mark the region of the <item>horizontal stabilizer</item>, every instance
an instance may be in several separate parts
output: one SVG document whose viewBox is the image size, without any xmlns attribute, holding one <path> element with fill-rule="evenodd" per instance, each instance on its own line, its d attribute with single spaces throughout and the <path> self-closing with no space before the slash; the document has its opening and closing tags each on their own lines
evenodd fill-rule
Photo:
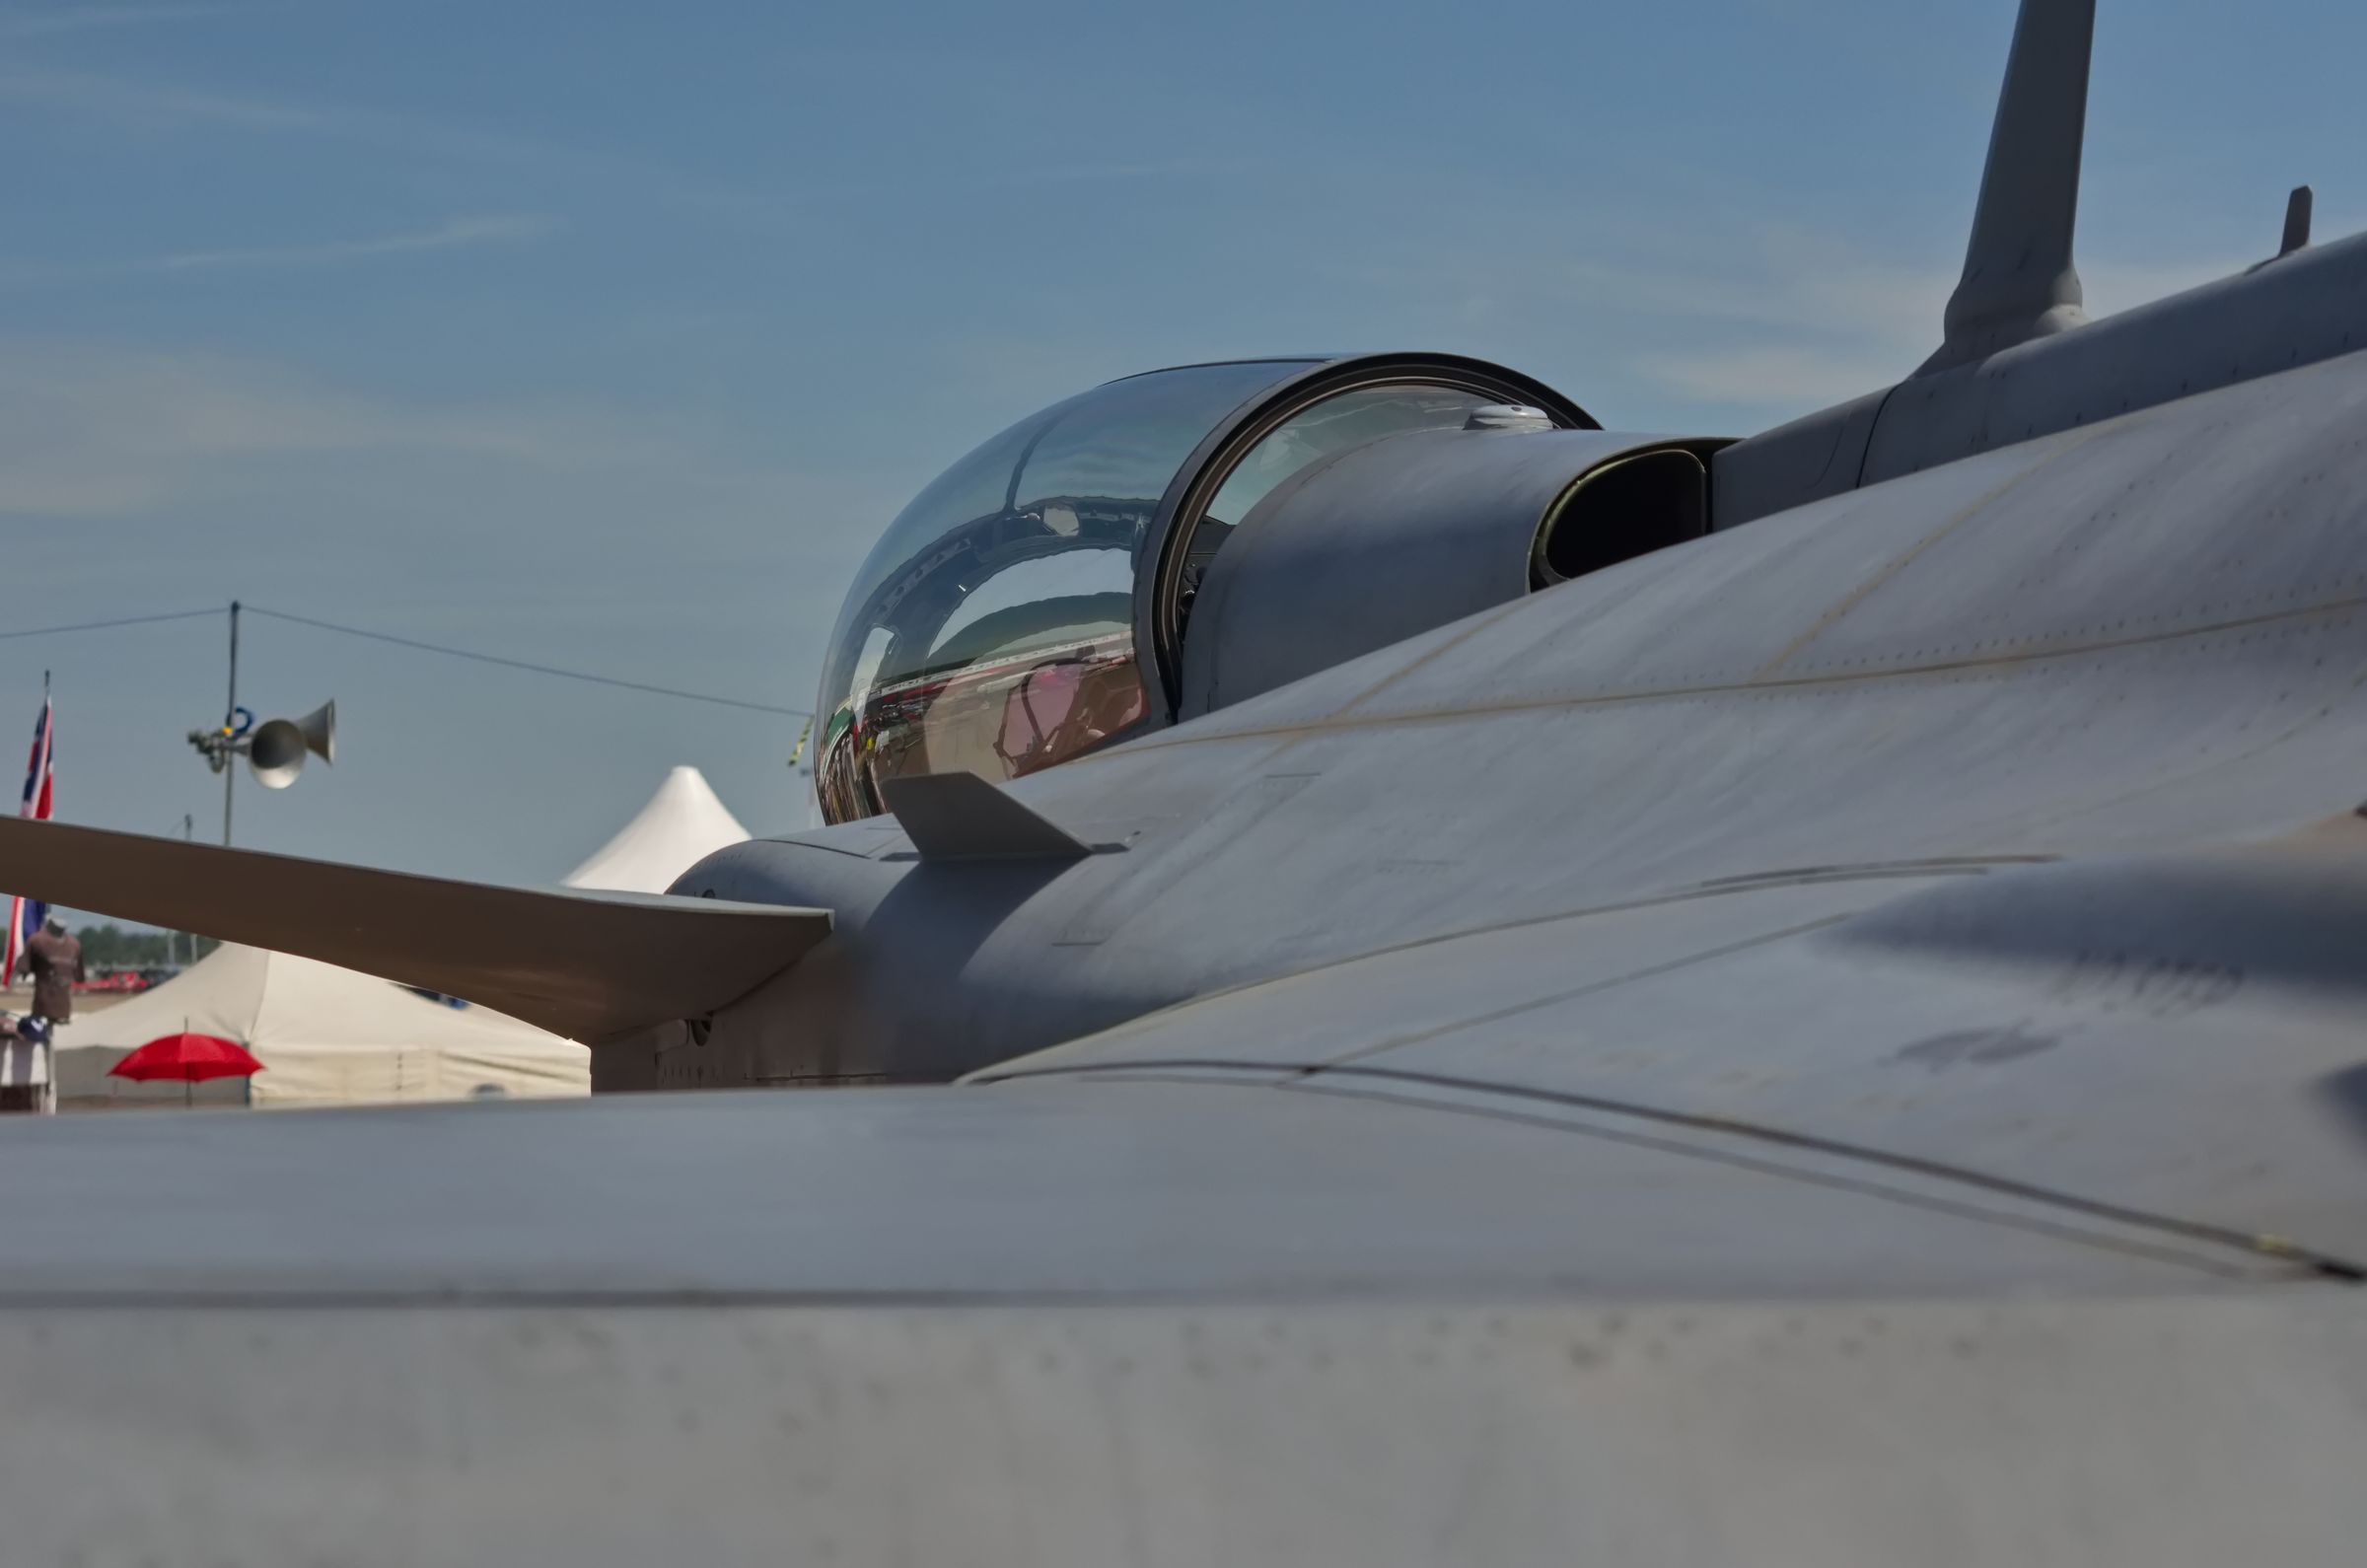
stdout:
<svg viewBox="0 0 2367 1568">
<path fill-rule="evenodd" d="M 978 775 L 967 772 L 893 777 L 884 782 L 888 805 L 921 859 L 934 862 L 996 860 L 1075 861 L 1093 853 L 1093 849 Z"/>
<path fill-rule="evenodd" d="M 622 1038 L 652 1026 L 711 1013 L 788 967 L 830 932 L 826 910 L 671 896 L 490 886 L 46 822 L 0 818 L 0 886 L 15 894 L 320 960 L 462 998 L 592 1045 Z"/>
</svg>

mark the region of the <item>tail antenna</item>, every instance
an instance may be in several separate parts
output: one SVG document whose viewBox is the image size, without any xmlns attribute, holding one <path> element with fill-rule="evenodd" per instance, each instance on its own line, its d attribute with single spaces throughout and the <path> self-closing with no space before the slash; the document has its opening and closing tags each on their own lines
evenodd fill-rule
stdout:
<svg viewBox="0 0 2367 1568">
<path fill-rule="evenodd" d="M 2083 324 L 2082 291 L 2073 256 L 2094 29 L 2095 0 L 2023 0 L 1994 124 L 1963 277 L 1946 310 L 1944 345 L 1916 374 L 1926 375 L 1984 358 L 2018 343 Z"/>
</svg>

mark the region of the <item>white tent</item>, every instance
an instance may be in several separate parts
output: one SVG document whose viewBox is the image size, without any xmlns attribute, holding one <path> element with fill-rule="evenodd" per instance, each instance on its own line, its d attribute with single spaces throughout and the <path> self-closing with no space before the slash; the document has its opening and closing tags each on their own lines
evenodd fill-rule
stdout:
<svg viewBox="0 0 2367 1568">
<path fill-rule="evenodd" d="M 517 1097 L 574 1096 L 589 1093 L 589 1050 L 500 1014 L 434 1003 L 388 981 L 303 958 L 226 944 L 174 980 L 111 1008 L 88 1013 L 56 1030 L 54 1062 L 59 1105 L 181 1102 L 185 1088 L 179 1082 L 138 1084 L 106 1075 L 126 1052 L 152 1039 L 187 1030 L 238 1041 L 267 1068 L 251 1080 L 251 1101 L 258 1105 L 375 1104 L 466 1099 L 494 1094 Z M 228 1079 L 198 1084 L 193 1093 L 198 1103 L 235 1105 L 250 1099 L 247 1081 Z"/>
<path fill-rule="evenodd" d="M 643 809 L 605 845 L 564 880 L 573 888 L 663 893 L 681 874 L 713 851 L 748 840 L 751 835 L 723 804 L 696 767 L 677 765 Z"/>
</svg>

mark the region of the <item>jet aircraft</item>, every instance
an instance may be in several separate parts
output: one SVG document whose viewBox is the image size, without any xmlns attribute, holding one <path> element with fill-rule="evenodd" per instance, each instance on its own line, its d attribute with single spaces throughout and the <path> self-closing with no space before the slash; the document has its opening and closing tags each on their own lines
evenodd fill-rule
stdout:
<svg viewBox="0 0 2367 1568">
<path fill-rule="evenodd" d="M 0 1261 L 0 1525 L 16 1562 L 2355 1563 L 2367 1518 L 2367 239 L 2312 244 L 2306 192 L 2259 266 L 2115 318 L 2086 321 L 2072 253 L 2094 0 L 2024 0 L 1963 273 L 1929 360 L 1898 384 L 1748 439 L 1608 432 L 1571 397 L 1513 369 L 1441 353 L 1286 357 L 1169 369 L 1106 385 L 1015 423 L 919 493 L 863 565 L 832 635 L 815 741 L 825 828 L 722 850 L 658 898 L 481 887 L 51 824 L 0 821 L 0 887 L 356 966 L 486 1004 L 592 1043 L 600 1091 L 841 1086 L 842 1093 L 597 1098 L 587 1105 L 41 1126 L 0 1141 L 12 1216 Z"/>
</svg>

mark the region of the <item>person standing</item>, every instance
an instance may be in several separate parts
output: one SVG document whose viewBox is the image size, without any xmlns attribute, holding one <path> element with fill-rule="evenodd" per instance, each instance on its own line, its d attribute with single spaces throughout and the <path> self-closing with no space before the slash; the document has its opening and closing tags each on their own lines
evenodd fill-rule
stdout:
<svg viewBox="0 0 2367 1568">
<path fill-rule="evenodd" d="M 32 974 L 35 987 L 29 1016 L 54 1024 L 69 1022 L 72 1015 L 73 985 L 86 977 L 81 946 L 61 921 L 52 915 L 27 942 L 22 966 Z"/>
<path fill-rule="evenodd" d="M 0 1110 L 53 1110 L 55 1096 L 47 1075 L 52 1058 L 47 1018 L 51 1008 L 60 1021 L 71 1015 L 73 981 L 82 975 L 82 952 L 60 921 L 47 918 L 45 904 L 19 896 L 9 898 L 5 930 L 0 932 L 0 987 L 13 982 L 20 968 L 33 970 L 36 981 L 33 1012 L 17 1025 L 16 1035 L 38 1059 L 27 1082 L 14 1082 L 18 1051 L 9 1047 L 10 1083 L 0 1086 Z M 43 700 L 31 751 L 19 816 L 34 821 L 50 820 L 54 804 L 53 711 L 47 673 L 43 673 Z"/>
<path fill-rule="evenodd" d="M 49 918 L 27 941 L 17 968 L 31 973 L 35 984 L 32 1004 L 26 1016 L 14 1022 L 8 1084 L 0 1087 L 0 1111 L 50 1113 L 54 1107 L 52 1026 L 71 1019 L 74 983 L 86 975 L 81 946 L 59 919 Z M 22 1052 L 32 1052 L 32 1061 L 21 1060 Z"/>
</svg>

